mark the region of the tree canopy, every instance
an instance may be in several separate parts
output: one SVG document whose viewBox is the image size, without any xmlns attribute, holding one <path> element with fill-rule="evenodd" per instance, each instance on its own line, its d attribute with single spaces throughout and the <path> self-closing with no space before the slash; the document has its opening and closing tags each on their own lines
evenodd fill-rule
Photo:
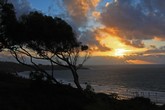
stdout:
<svg viewBox="0 0 165 110">
<path fill-rule="evenodd" d="M 44 73 L 47 78 L 52 80 L 58 83 L 58 81 L 54 78 L 53 73 L 54 69 L 53 68 L 54 65 L 59 65 L 67 68 L 70 69 L 73 75 L 76 86 L 81 90 L 83 90 L 82 89 L 79 83 L 79 78 L 77 72 L 77 71 L 88 58 L 89 57 L 89 53 L 87 53 L 88 46 L 84 45 L 83 45 L 77 40 L 76 35 L 72 28 L 68 23 L 61 19 L 62 18 L 48 16 L 38 12 L 30 12 L 30 13 L 26 15 L 22 15 L 21 17 L 17 19 L 15 15 L 14 8 L 12 4 L 4 3 L 1 8 L 2 12 L 1 19 L 1 28 L 0 32 L 1 34 L 0 39 L 1 49 L 8 49 L 10 52 L 16 59 L 19 63 L 29 66 L 33 68 L 37 71 L 40 71 L 40 73 Z M 52 76 L 38 66 L 36 62 L 34 62 L 34 59 L 44 60 L 49 61 L 52 67 Z M 86 53 L 84 56 L 84 59 L 80 62 L 79 58 L 82 51 Z M 32 65 L 27 64 L 24 59 L 24 57 L 29 57 L 30 61 Z"/>
<path fill-rule="evenodd" d="M 17 36 L 17 32 L 19 31 L 16 30 L 17 28 L 16 29 L 17 25 L 17 21 L 16 16 L 14 10 L 14 6 L 11 4 L 7 3 L 7 1 L 5 0 L 1 0 L 0 5 L 0 11 L 1 15 L 0 16 L 0 47 L 1 49 L 6 47 L 7 46 L 11 43 L 11 40 L 8 39 L 12 39 L 12 38 Z"/>
<path fill-rule="evenodd" d="M 36 50 L 40 49 L 45 50 L 53 50 L 54 52 L 59 51 L 60 47 L 62 51 L 69 48 L 74 46 L 78 43 L 75 36 L 73 31 L 70 25 L 60 18 L 55 17 L 55 18 L 50 17 L 37 12 L 32 12 L 28 15 L 25 15 L 21 17 L 19 22 L 22 27 L 20 28 L 23 29 L 21 32 L 22 33 L 24 37 L 21 39 L 26 46 L 30 48 L 36 49 Z M 34 47 L 38 47 L 39 48 L 34 48 Z"/>
</svg>

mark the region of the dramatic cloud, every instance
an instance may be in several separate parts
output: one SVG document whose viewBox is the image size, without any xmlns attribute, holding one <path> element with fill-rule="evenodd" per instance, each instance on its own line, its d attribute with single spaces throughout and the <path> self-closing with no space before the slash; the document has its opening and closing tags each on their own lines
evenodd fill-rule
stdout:
<svg viewBox="0 0 165 110">
<path fill-rule="evenodd" d="M 89 30 L 88 30 L 82 33 L 82 37 L 80 38 L 80 42 L 81 41 L 85 44 L 89 45 L 92 52 L 93 51 L 100 51 L 104 52 L 107 51 L 111 51 L 111 48 L 107 46 L 104 44 L 100 43 L 100 40 L 96 38 L 98 37 L 96 36 L 102 37 L 98 35 L 100 34 L 98 33 L 94 30 L 93 31 Z"/>
<path fill-rule="evenodd" d="M 164 32 L 165 26 L 165 1 L 163 0 L 119 0 L 115 0 L 111 3 L 110 3 L 106 6 L 101 14 L 101 22 L 107 27 L 113 28 L 117 30 L 118 30 L 118 36 L 119 36 L 126 41 L 130 42 L 131 45 L 136 45 L 140 47 L 143 47 L 143 43 L 139 40 L 150 39 L 152 39 L 157 36 L 157 37 L 164 38 L 165 36 L 165 30 Z"/>
<path fill-rule="evenodd" d="M 64 4 L 66 7 L 68 14 L 73 22 L 71 22 L 71 24 L 74 28 L 75 29 L 79 29 L 80 36 L 80 41 L 81 41 L 85 44 L 89 45 L 91 50 L 94 51 L 111 51 L 111 49 L 105 45 L 104 44 L 100 44 L 99 40 L 96 38 L 98 35 L 97 31 L 97 27 L 99 27 L 99 21 L 96 20 L 100 17 L 100 11 L 99 13 L 96 9 L 100 1 L 101 0 L 63 0 Z"/>
<path fill-rule="evenodd" d="M 106 27 L 102 28 L 98 28 L 97 31 L 101 31 L 103 33 L 109 34 L 109 36 L 114 36 L 112 37 L 119 39 L 117 40 L 125 44 L 126 45 L 131 45 L 132 47 L 139 48 L 143 48 L 145 46 L 142 40 L 140 39 L 135 39 L 129 40 L 125 37 L 123 37 L 119 36 L 120 31 L 117 29 L 110 27 L 112 28 Z"/>
<path fill-rule="evenodd" d="M 82 26 L 86 24 L 90 13 L 92 12 L 90 11 L 94 11 L 100 0 L 65 0 L 63 1 L 66 7 L 68 12 L 69 12 L 69 14 L 76 23 L 78 26 Z"/>
<path fill-rule="evenodd" d="M 93 56 L 90 63 L 92 64 L 96 64 L 96 62 L 102 64 L 117 64 L 134 63 L 139 64 L 143 63 L 147 64 L 158 63 L 164 63 L 165 59 L 165 50 L 164 46 L 165 38 L 165 0 L 109 0 L 109 2 L 106 0 L 52 0 L 48 2 L 51 4 L 44 12 L 49 15 L 54 16 L 58 16 L 62 18 L 68 22 L 72 26 L 74 30 L 77 34 L 77 38 L 84 44 L 89 45 L 90 49 L 93 53 Z M 9 2 L 13 3 L 15 7 L 18 16 L 25 14 L 32 10 L 32 9 L 28 0 L 9 0 Z M 101 55 L 103 57 L 97 57 Z"/>
<path fill-rule="evenodd" d="M 15 8 L 17 16 L 18 17 L 22 15 L 22 14 L 26 14 L 30 12 L 32 10 L 29 2 L 27 1 L 29 0 L 8 0 L 8 2 L 13 4 Z"/>
</svg>

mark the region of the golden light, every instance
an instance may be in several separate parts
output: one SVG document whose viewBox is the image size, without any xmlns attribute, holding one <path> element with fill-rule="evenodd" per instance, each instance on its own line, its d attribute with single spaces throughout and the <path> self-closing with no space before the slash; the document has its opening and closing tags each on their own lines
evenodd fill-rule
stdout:
<svg viewBox="0 0 165 110">
<path fill-rule="evenodd" d="M 126 53 L 127 52 L 129 51 L 121 48 L 119 49 L 115 49 L 115 51 L 114 56 L 123 57 Z"/>
<path fill-rule="evenodd" d="M 152 62 L 150 62 L 142 60 L 127 60 L 127 63 L 132 64 L 155 64 Z"/>
<path fill-rule="evenodd" d="M 128 56 L 146 51 L 146 48 L 139 48 L 129 45 L 120 38 L 122 37 L 119 37 L 117 33 L 119 33 L 119 30 L 118 30 L 114 28 L 105 28 L 103 27 L 98 30 L 95 30 L 95 39 L 100 43 L 98 44 L 102 46 L 103 47 L 109 48 L 112 50 L 107 50 L 101 51 L 99 50 L 100 48 L 96 46 L 97 47 L 93 47 L 93 53 L 92 51 L 93 56 L 105 56 L 120 57 L 120 58 L 123 57 Z"/>
</svg>

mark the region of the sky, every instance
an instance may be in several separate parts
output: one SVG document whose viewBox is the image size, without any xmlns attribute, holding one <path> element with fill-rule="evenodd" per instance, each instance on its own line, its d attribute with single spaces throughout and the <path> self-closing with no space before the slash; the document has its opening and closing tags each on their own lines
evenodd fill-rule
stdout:
<svg viewBox="0 0 165 110">
<path fill-rule="evenodd" d="M 27 14 L 31 11 L 39 11 L 47 15 L 60 17 L 69 23 L 73 28 L 77 34 L 77 38 L 82 42 L 90 47 L 91 54 L 91 58 L 89 59 L 88 64 L 100 64 L 104 65 L 111 64 L 165 64 L 165 10 L 165 0 L 9 0 L 9 2 L 13 3 L 18 17 L 23 14 Z"/>
</svg>

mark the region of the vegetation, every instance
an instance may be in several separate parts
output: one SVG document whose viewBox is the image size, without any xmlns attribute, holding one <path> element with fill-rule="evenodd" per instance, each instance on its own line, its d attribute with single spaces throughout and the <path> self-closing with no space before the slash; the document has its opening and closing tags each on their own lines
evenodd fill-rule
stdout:
<svg viewBox="0 0 165 110">
<path fill-rule="evenodd" d="M 139 97 L 128 100 L 118 100 L 114 98 L 111 96 L 101 93 L 96 94 L 96 93 L 88 91 L 80 92 L 79 90 L 72 87 L 68 85 L 58 85 L 46 82 L 46 81 L 41 82 L 37 82 L 34 80 L 23 79 L 10 74 L 4 72 L 0 72 L 0 109 L 3 110 L 165 110 L 165 105 L 163 106 L 158 106 L 153 103 L 148 99 Z"/>
<path fill-rule="evenodd" d="M 1 2 L 1 14 L 2 12 L 1 21 L 1 29 L 0 34 L 1 32 L 0 41 L 0 46 L 2 51 L 9 51 L 13 56 L 20 64 L 25 65 L 32 68 L 36 71 L 42 74 L 48 79 L 52 81 L 57 84 L 59 84 L 59 83 L 53 75 L 54 68 L 54 65 L 58 65 L 67 68 L 71 70 L 74 80 L 75 83 L 78 89 L 82 91 L 82 89 L 79 83 L 79 78 L 77 72 L 77 71 L 84 63 L 89 57 L 89 53 L 87 52 L 88 46 L 84 45 L 83 45 L 76 39 L 76 35 L 72 29 L 70 25 L 60 18 L 54 17 L 56 18 L 52 18 L 51 16 L 42 15 L 44 14 L 37 12 L 32 12 L 27 15 L 25 15 L 21 16 L 17 21 L 17 19 L 15 14 L 13 5 L 8 3 L 3 0 Z M 45 70 L 41 68 L 37 65 L 36 60 L 45 60 L 51 64 L 52 68 L 52 75 L 48 74 Z M 80 55 L 81 52 L 85 52 L 81 55 L 84 55 L 84 59 L 80 60 L 79 61 Z M 31 64 L 26 63 L 27 58 Z"/>
<path fill-rule="evenodd" d="M 7 3 L 7 0 L 0 0 L 0 51 L 9 51 L 22 66 L 14 63 L 0 63 L 0 109 L 3 110 L 69 110 L 164 110 L 165 106 L 158 106 L 153 103 L 148 99 L 139 97 L 128 100 L 117 100 L 117 94 L 108 95 L 100 93 L 96 94 L 91 86 L 87 82 L 86 89 L 82 90 L 81 85 L 80 87 L 77 71 L 88 58 L 90 54 L 86 51 L 88 48 L 88 46 L 84 45 L 77 41 L 76 36 L 70 25 L 60 18 L 54 18 L 42 14 L 37 12 L 32 12 L 27 15 L 23 15 L 18 20 L 15 15 L 14 8 L 12 4 Z M 53 75 L 53 72 L 55 68 L 55 65 L 58 65 L 70 69 L 72 72 L 77 89 L 72 87 L 69 85 L 59 85 L 59 83 Z M 35 70 L 30 75 L 31 79 L 24 79 L 10 73 L 28 70 L 32 70 L 31 69 Z M 35 62 L 37 60 L 44 60 L 50 63 L 51 66 L 47 66 L 39 65 Z M 83 60 L 79 60 L 81 52 L 85 52 Z M 49 68 L 52 70 L 52 75 L 48 74 L 45 70 Z M 26 63 L 28 59 L 31 63 Z M 14 69 L 10 68 L 14 65 Z M 42 79 L 47 78 L 47 81 Z"/>
</svg>

